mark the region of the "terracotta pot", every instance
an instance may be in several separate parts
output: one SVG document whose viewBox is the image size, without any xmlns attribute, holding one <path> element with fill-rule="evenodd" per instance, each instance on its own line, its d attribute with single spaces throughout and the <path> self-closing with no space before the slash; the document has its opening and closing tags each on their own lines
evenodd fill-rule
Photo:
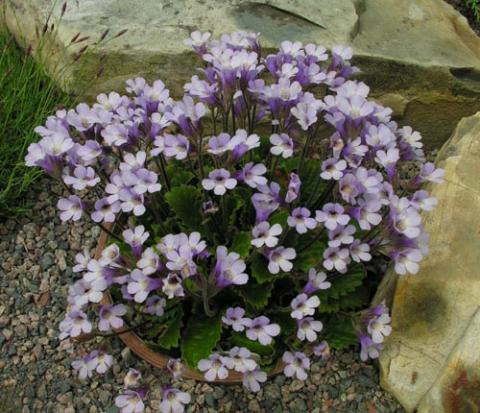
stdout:
<svg viewBox="0 0 480 413">
<path fill-rule="evenodd" d="M 166 369 L 167 363 L 170 357 L 153 350 L 146 345 L 141 338 L 136 335 L 133 331 L 127 331 L 121 332 L 125 329 L 123 328 L 113 330 L 118 333 L 118 336 L 131 351 L 141 358 L 155 367 L 162 369 Z M 242 382 L 242 374 L 230 370 L 229 375 L 226 379 L 213 381 L 208 383 L 225 384 L 238 384 Z M 102 230 L 95 252 L 95 259 L 100 258 L 101 254 L 105 247 L 108 239 L 108 234 Z M 201 373 L 186 367 L 183 377 L 196 380 L 202 382 L 207 382 Z M 285 364 L 280 360 L 277 364 L 268 374 L 269 378 L 274 376 L 282 372 Z M 109 293 L 105 293 L 102 300 L 102 304 L 112 304 L 112 299 Z"/>
</svg>

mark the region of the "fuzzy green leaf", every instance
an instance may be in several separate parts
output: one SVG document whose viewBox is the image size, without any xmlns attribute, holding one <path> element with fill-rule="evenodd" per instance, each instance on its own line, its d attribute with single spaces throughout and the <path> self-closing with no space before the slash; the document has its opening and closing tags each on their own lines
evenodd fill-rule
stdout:
<svg viewBox="0 0 480 413">
<path fill-rule="evenodd" d="M 355 310 L 363 308 L 367 306 L 369 301 L 369 295 L 368 290 L 365 286 L 361 286 L 353 291 L 344 295 L 337 299 L 331 298 L 322 299 L 321 304 L 318 310 L 319 313 L 336 313 L 340 311 L 344 311 Z"/>
<path fill-rule="evenodd" d="M 167 175 L 170 181 L 171 186 L 174 187 L 185 185 L 187 185 L 194 177 L 193 173 L 187 170 L 184 163 L 172 160 L 168 162 L 166 169 Z"/>
<path fill-rule="evenodd" d="M 349 317 L 343 316 L 333 316 L 326 324 L 323 330 L 325 333 L 324 337 L 332 348 L 339 350 L 344 349 L 357 344 L 358 341 L 352 321 Z"/>
<path fill-rule="evenodd" d="M 247 305 L 255 309 L 262 309 L 267 306 L 270 297 L 272 292 L 273 283 L 260 285 L 252 280 L 250 280 L 247 285 L 243 286 L 237 288 L 237 290 Z"/>
<path fill-rule="evenodd" d="M 229 249 L 230 252 L 235 252 L 239 254 L 243 258 L 247 257 L 252 246 L 251 241 L 252 238 L 250 233 L 245 231 L 237 233 L 233 240 L 231 247 Z"/>
<path fill-rule="evenodd" d="M 275 213 L 270 217 L 269 222 L 271 226 L 278 223 L 279 224 L 284 228 L 286 227 L 287 221 L 289 215 L 288 211 L 280 211 Z"/>
<path fill-rule="evenodd" d="M 213 351 L 221 336 L 222 326 L 221 316 L 219 315 L 211 318 L 204 317 L 192 317 L 187 324 L 181 344 L 181 349 L 182 357 L 190 368 L 196 369 L 199 360 L 207 358 Z"/>
<path fill-rule="evenodd" d="M 201 200 L 201 193 L 198 188 L 191 186 L 179 186 L 171 189 L 165 196 L 167 202 L 176 215 L 182 222 L 182 226 L 189 231 L 202 231 Z"/>
<path fill-rule="evenodd" d="M 255 353 L 261 356 L 272 356 L 274 352 L 274 346 L 273 342 L 269 345 L 263 345 L 256 341 L 249 340 L 244 334 L 233 332 L 230 339 L 233 346 L 244 347 L 248 349 L 253 353 Z"/>
<path fill-rule="evenodd" d="M 325 242 L 321 240 L 316 241 L 310 246 L 305 250 L 298 254 L 294 264 L 295 268 L 304 272 L 308 272 L 309 269 L 319 264 L 323 259 L 323 253 L 327 246 Z"/>
<path fill-rule="evenodd" d="M 338 299 L 354 291 L 361 286 L 366 275 L 366 272 L 364 266 L 360 264 L 351 267 L 348 273 L 339 275 L 339 276 L 328 281 L 332 284 L 330 288 L 325 290 L 318 291 L 316 295 L 320 298 L 321 301 L 334 299 Z"/>
<path fill-rule="evenodd" d="M 166 322 L 166 328 L 162 334 L 158 337 L 157 342 L 161 347 L 167 349 L 167 350 L 178 346 L 178 344 L 181 334 L 181 329 L 183 325 L 182 319 L 183 317 L 183 308 L 180 306 L 178 306 L 172 317 Z"/>
<path fill-rule="evenodd" d="M 250 268 L 251 274 L 259 284 L 263 284 L 269 282 L 273 280 L 275 276 L 268 271 L 266 259 L 262 256 L 258 254 L 255 254 L 252 260 Z"/>
</svg>

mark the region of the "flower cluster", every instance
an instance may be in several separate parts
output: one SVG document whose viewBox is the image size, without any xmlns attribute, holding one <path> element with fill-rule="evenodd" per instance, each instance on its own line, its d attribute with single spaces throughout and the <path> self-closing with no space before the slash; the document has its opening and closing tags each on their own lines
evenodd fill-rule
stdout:
<svg viewBox="0 0 480 413">
<path fill-rule="evenodd" d="M 203 62 L 203 68 L 184 85 L 184 98 L 174 101 L 160 79 L 150 84 L 140 77 L 127 81 L 127 95 L 101 94 L 92 106 L 83 103 L 70 110 L 60 110 L 36 130 L 42 139 L 29 147 L 26 164 L 40 167 L 62 183 L 68 196 L 58 201 L 61 221 L 91 220 L 109 234 L 112 242 L 95 258 L 79 253 L 74 272 L 79 275 L 69 290 L 67 315 L 60 326 L 61 339 L 115 332 L 127 327 L 173 356 L 168 368 L 174 378 L 180 378 L 186 366 L 203 372 L 206 380 L 223 380 L 233 371 L 242 375 L 244 387 L 256 392 L 267 378 L 266 370 L 279 361 L 286 376 L 304 380 L 310 367 L 310 355 L 328 358 L 329 325 L 344 323 L 338 331 L 358 332 L 362 359 L 377 357 L 385 337 L 390 334 L 388 310 L 382 305 L 361 312 L 369 303 L 348 299 L 368 287 L 366 261 L 391 259 L 398 274 L 416 274 L 427 249 L 420 213 L 432 210 L 436 202 L 421 185 L 425 182 L 441 182 L 443 171 L 425 161 L 420 134 L 391 120 L 391 110 L 369 100 L 369 86 L 350 78 L 359 70 L 350 64 L 352 49 L 336 46 L 329 52 L 319 45 L 285 41 L 275 54 L 263 55 L 256 33 L 238 32 L 212 40 L 209 33 L 194 32 L 187 42 Z M 122 412 L 143 412 L 146 388 L 139 387 L 139 372 L 128 372 L 124 393 L 115 402 Z M 82 379 L 108 370 L 113 359 L 102 351 L 95 351 L 73 364 Z M 182 412 L 191 397 L 175 388 L 167 387 L 160 406 L 162 412 Z M 406 162 L 418 172 L 407 181 L 400 172 Z M 339 311 L 352 313 L 350 317 L 334 313 Z M 345 337 L 335 337 L 336 344 Z"/>
</svg>

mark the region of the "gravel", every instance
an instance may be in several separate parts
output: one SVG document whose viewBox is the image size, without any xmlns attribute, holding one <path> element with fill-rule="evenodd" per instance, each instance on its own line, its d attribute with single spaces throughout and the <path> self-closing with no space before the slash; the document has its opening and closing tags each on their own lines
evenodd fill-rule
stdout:
<svg viewBox="0 0 480 413">
<path fill-rule="evenodd" d="M 47 194 L 50 188 L 58 194 L 62 190 L 46 180 L 41 180 L 29 196 L 33 206 L 31 216 L 22 218 L 17 222 L 11 220 L 0 224 L 0 405 L 5 413 L 30 412 L 94 413 L 98 412 L 115 413 L 114 399 L 120 391 L 123 377 L 130 366 L 141 371 L 146 382 L 152 382 L 146 412 L 157 412 L 161 396 L 160 383 L 168 383 L 168 377 L 161 371 L 153 369 L 135 357 L 116 339 L 110 340 L 109 351 L 116 359 L 113 369 L 104 376 L 95 376 L 87 382 L 81 382 L 72 371 L 70 365 L 80 347 L 75 350 L 69 342 L 60 343 L 57 337 L 58 325 L 63 318 L 67 289 L 73 277 L 71 266 L 75 254 L 85 248 L 93 250 L 99 234 L 97 229 L 85 224 L 65 225 L 60 223 L 55 208 L 56 196 Z M 377 370 L 373 364 L 360 362 L 357 350 L 334 353 L 330 359 L 313 363 L 309 381 L 302 382 L 279 376 L 267 383 L 259 393 L 253 394 L 243 390 L 242 386 L 213 386 L 188 380 L 176 384 L 193 395 L 188 412 L 234 412 L 305 413 L 336 412 L 397 413 L 404 412 L 395 400 L 379 387 Z"/>
</svg>

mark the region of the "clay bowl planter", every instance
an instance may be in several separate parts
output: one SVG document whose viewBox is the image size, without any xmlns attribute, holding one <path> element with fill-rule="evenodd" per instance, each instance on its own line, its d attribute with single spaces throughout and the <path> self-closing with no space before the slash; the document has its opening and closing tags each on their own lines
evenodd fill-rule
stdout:
<svg viewBox="0 0 480 413">
<path fill-rule="evenodd" d="M 153 366 L 165 370 L 168 362 L 171 357 L 155 351 L 148 347 L 140 337 L 132 331 L 125 331 L 124 327 L 119 329 L 114 329 L 118 336 L 131 351 L 139 357 Z M 242 374 L 235 371 L 230 370 L 228 378 L 221 380 L 207 381 L 201 373 L 185 366 L 185 370 L 183 374 L 184 378 L 192 379 L 197 381 L 218 384 L 238 384 L 242 383 Z M 100 258 L 102 252 L 106 246 L 108 239 L 108 234 L 102 231 L 98 241 L 95 253 L 95 259 Z M 268 374 L 268 379 L 282 372 L 284 368 L 284 364 L 280 359 L 274 368 Z M 105 293 L 101 302 L 103 304 L 113 304 L 110 294 Z"/>
</svg>

